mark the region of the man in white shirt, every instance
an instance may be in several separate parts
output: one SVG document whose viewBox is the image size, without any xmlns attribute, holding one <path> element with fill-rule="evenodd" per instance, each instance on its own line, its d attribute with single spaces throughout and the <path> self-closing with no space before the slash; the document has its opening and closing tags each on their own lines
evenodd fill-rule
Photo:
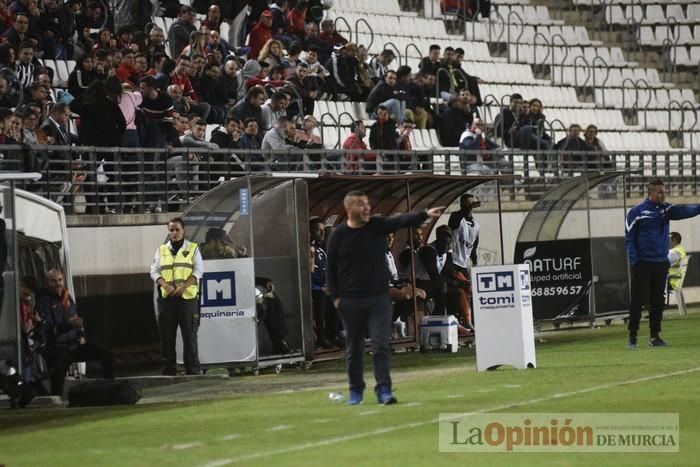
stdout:
<svg viewBox="0 0 700 467">
<path fill-rule="evenodd" d="M 477 220 L 473 216 L 472 212 L 473 208 L 480 206 L 480 201 L 472 194 L 467 193 L 460 197 L 460 210 L 452 213 L 448 221 L 448 225 L 452 231 L 454 239 L 453 264 L 456 270 L 465 274 L 465 277 L 469 278 L 469 263 L 471 259 L 471 265 L 477 265 L 478 257 L 477 253 L 479 238 L 480 226 Z"/>
<path fill-rule="evenodd" d="M 262 130 L 266 132 L 275 127 L 280 117 L 286 115 L 286 110 L 289 103 L 289 97 L 285 92 L 277 91 L 272 94 L 272 97 L 261 106 L 262 118 Z"/>
<path fill-rule="evenodd" d="M 390 49 L 384 49 L 381 53 L 373 57 L 369 63 L 369 67 L 370 77 L 375 83 L 382 79 L 387 72 L 389 66 L 395 58 L 394 52 Z"/>
</svg>

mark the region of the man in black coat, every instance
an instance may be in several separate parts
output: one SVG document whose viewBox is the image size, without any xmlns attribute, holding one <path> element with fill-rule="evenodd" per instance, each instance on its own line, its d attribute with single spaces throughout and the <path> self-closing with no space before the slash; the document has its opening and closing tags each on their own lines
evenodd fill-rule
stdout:
<svg viewBox="0 0 700 467">
<path fill-rule="evenodd" d="M 522 104 L 522 96 L 517 93 L 513 93 L 510 97 L 509 107 L 503 107 L 500 112 L 496 117 L 494 121 L 494 129 L 496 137 L 501 137 L 504 145 L 510 148 L 515 147 L 515 135 L 518 129 L 521 125 L 519 121 L 520 115 L 520 111 Z"/>
<path fill-rule="evenodd" d="M 402 122 L 406 106 L 405 100 L 406 92 L 397 86 L 397 73 L 391 70 L 386 73 L 383 79 L 379 81 L 370 92 L 367 99 L 366 108 L 368 114 L 370 115 L 380 106 L 386 107 L 398 123 Z"/>
<path fill-rule="evenodd" d="M 113 357 L 109 350 L 87 342 L 83 327 L 83 320 L 78 316 L 75 303 L 65 286 L 65 278 L 63 272 L 57 269 L 53 269 L 47 272 L 47 287 L 39 292 L 37 299 L 36 309 L 42 320 L 42 328 L 46 344 L 43 354 L 48 367 L 52 394 L 62 396 L 65 374 L 71 363 L 78 361 L 98 360 L 102 362 L 103 375 L 105 379 L 113 379 Z"/>
<path fill-rule="evenodd" d="M 470 105 L 468 103 L 468 98 L 464 97 L 453 97 L 449 102 L 449 108 L 439 115 L 440 122 L 439 125 L 439 134 L 441 145 L 448 147 L 455 147 L 459 146 L 461 135 L 465 129 L 470 127 L 473 120 L 473 116 Z"/>
<path fill-rule="evenodd" d="M 254 86 L 249 89 L 244 99 L 235 104 L 228 113 L 227 117 L 235 117 L 244 122 L 246 119 L 251 117 L 256 119 L 259 127 L 262 127 L 262 112 L 261 107 L 266 99 L 266 91 L 260 86 Z"/>
<path fill-rule="evenodd" d="M 575 123 L 570 125 L 567 136 L 556 143 L 554 149 L 564 152 L 562 159 L 570 164 L 570 168 L 582 166 L 585 170 L 586 165 L 584 161 L 584 155 L 576 153 L 590 151 L 594 151 L 594 148 L 587 143 L 584 139 L 580 137 L 581 127 L 580 125 Z"/>
<path fill-rule="evenodd" d="M 224 126 L 218 128 L 213 131 L 210 138 L 210 142 L 216 144 L 221 149 L 229 149 L 234 150 L 240 148 L 239 144 L 243 126 L 243 122 L 234 116 L 228 116 L 225 121 Z M 230 156 L 231 164 L 231 171 L 238 172 L 245 172 L 241 160 L 235 153 L 231 152 Z M 227 161 L 226 155 L 219 153 L 212 153 L 211 156 L 216 162 L 222 163 Z M 223 170 L 220 167 L 219 171 Z"/>
</svg>

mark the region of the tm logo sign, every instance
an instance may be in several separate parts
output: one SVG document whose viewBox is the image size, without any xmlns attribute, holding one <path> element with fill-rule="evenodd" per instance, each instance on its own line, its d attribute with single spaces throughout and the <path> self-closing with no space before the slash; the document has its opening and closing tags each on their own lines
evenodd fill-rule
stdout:
<svg viewBox="0 0 700 467">
<path fill-rule="evenodd" d="M 497 292 L 514 291 L 514 276 L 512 272 L 495 272 L 493 273 L 477 273 L 477 288 L 478 292 Z"/>
<path fill-rule="evenodd" d="M 227 272 L 216 272 L 204 273 L 202 280 L 202 307 L 227 307 L 236 306 L 236 283 L 234 270 Z"/>
<path fill-rule="evenodd" d="M 520 273 L 521 286 L 520 289 L 523 290 L 529 290 L 530 286 L 530 274 L 528 270 L 521 270 Z"/>
</svg>

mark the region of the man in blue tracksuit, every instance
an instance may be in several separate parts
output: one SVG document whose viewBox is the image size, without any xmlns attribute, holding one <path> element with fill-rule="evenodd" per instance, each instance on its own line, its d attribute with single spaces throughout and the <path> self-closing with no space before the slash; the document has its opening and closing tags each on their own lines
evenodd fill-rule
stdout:
<svg viewBox="0 0 700 467">
<path fill-rule="evenodd" d="M 631 297 L 629 323 L 629 348 L 637 348 L 637 334 L 641 317 L 641 311 L 645 301 L 649 298 L 649 321 L 650 333 L 649 346 L 653 347 L 669 345 L 660 338 L 662 316 L 664 305 L 664 294 L 669 263 L 668 259 L 669 243 L 669 224 L 671 220 L 678 220 L 697 216 L 700 212 L 700 205 L 674 205 L 665 202 L 665 190 L 663 182 L 656 180 L 648 184 L 648 198 L 630 210 L 627 216 L 625 231 L 626 247 L 631 270 Z"/>
</svg>

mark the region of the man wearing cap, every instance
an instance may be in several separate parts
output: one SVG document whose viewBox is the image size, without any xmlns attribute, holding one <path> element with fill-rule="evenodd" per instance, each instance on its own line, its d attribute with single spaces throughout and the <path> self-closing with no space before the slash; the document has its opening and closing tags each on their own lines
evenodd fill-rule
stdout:
<svg viewBox="0 0 700 467">
<path fill-rule="evenodd" d="M 251 48 L 249 58 L 257 58 L 258 55 L 265 43 L 273 37 L 271 26 L 273 21 L 273 16 L 271 10 L 264 10 L 261 14 L 259 22 L 254 26 L 249 35 L 249 40 L 248 47 Z"/>
<path fill-rule="evenodd" d="M 390 49 L 384 49 L 380 54 L 373 57 L 370 61 L 369 65 L 370 77 L 375 83 L 382 79 L 387 72 L 389 66 L 395 58 L 394 52 Z"/>
</svg>

